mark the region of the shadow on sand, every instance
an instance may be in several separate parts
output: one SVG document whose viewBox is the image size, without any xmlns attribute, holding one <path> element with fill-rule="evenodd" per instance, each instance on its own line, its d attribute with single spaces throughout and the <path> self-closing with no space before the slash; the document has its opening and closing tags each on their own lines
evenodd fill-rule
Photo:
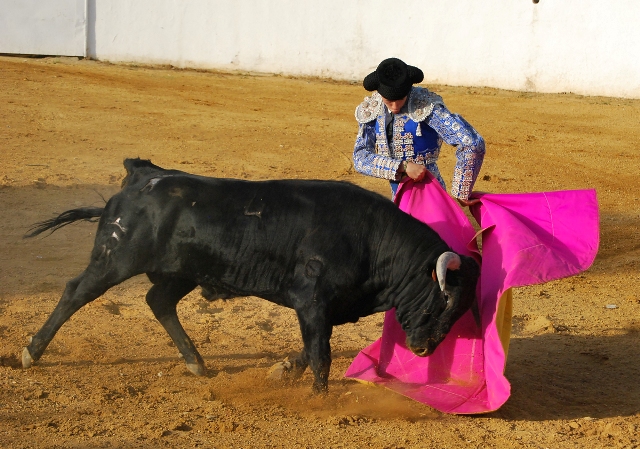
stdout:
<svg viewBox="0 0 640 449">
<path fill-rule="evenodd" d="M 546 334 L 528 338 L 512 338 L 507 364 L 506 375 L 512 385 L 512 395 L 507 402 L 494 416 L 507 419 L 526 420 L 573 419 L 586 417 L 599 418 L 631 415 L 640 413 L 640 365 L 638 361 L 637 351 L 640 344 L 640 329 L 612 330 L 617 335 L 603 336 L 579 336 L 568 334 Z"/>
</svg>

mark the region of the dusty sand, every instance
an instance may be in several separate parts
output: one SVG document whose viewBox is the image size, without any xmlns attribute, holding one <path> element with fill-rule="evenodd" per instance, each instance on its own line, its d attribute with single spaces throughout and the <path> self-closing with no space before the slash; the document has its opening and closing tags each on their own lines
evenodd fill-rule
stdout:
<svg viewBox="0 0 640 449">
<path fill-rule="evenodd" d="M 388 183 L 354 173 L 350 158 L 357 126 L 352 112 L 366 93 L 358 83 L 117 65 L 67 58 L 0 57 L 0 342 L 0 448 L 268 447 L 505 448 L 640 447 L 640 207 L 640 100 L 508 92 L 494 89 L 430 86 L 481 132 L 487 142 L 487 157 L 476 189 L 498 193 L 596 188 L 601 208 L 601 248 L 593 267 L 582 275 L 514 292 L 514 331 L 506 373 L 512 384 L 512 398 L 497 412 L 480 416 L 448 416 L 388 391 L 342 379 L 342 374 L 358 351 L 380 336 L 382 314 L 334 330 L 330 395 L 316 398 L 310 394 L 311 374 L 289 387 L 264 380 L 269 367 L 302 347 L 294 313 L 254 297 L 209 303 L 194 292 L 181 302 L 178 313 L 207 363 L 208 375 L 198 378 L 188 373 L 176 350 L 143 301 L 149 282 L 142 276 L 123 283 L 75 314 L 56 336 L 40 361 L 29 370 L 22 370 L 18 357 L 29 336 L 39 329 L 59 299 L 66 282 L 84 269 L 97 225 L 84 222 L 61 230 L 46 238 L 22 239 L 30 224 L 79 205 L 99 205 L 119 189 L 125 157 L 147 158 L 159 165 L 204 175 L 247 179 L 310 178 L 347 180 L 387 195 Z M 449 181 L 454 159 L 452 148 L 442 148 L 441 170 Z"/>
</svg>

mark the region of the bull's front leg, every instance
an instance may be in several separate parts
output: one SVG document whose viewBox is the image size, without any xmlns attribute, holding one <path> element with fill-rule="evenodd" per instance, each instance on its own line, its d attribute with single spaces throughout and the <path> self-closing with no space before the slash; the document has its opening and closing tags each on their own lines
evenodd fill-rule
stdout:
<svg viewBox="0 0 640 449">
<path fill-rule="evenodd" d="M 308 306 L 296 310 L 301 330 L 304 347 L 302 356 L 305 356 L 314 375 L 314 382 L 312 388 L 315 393 L 326 393 L 328 390 L 328 381 L 331 363 L 331 353 L 330 340 L 332 332 L 332 327 L 328 322 L 327 312 L 325 308 L 314 302 Z"/>
</svg>

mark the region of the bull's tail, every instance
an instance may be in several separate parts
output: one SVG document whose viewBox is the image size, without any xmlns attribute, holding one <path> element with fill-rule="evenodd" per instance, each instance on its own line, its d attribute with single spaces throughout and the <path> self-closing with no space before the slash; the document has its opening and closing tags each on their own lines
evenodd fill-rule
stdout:
<svg viewBox="0 0 640 449">
<path fill-rule="evenodd" d="M 52 233 L 62 227 L 77 221 L 83 220 L 91 222 L 96 222 L 98 218 L 102 215 L 104 208 L 92 207 L 83 207 L 66 211 L 54 218 L 36 223 L 29 229 L 29 232 L 24 235 L 23 238 L 30 238 L 38 235 L 50 229 Z"/>
</svg>

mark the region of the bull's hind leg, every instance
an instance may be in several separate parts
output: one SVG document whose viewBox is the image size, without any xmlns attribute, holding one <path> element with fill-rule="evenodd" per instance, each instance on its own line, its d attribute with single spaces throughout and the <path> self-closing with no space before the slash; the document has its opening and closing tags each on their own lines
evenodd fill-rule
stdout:
<svg viewBox="0 0 640 449">
<path fill-rule="evenodd" d="M 314 382 L 312 388 L 315 393 L 326 393 L 328 390 L 328 381 L 331 363 L 331 355 L 330 340 L 332 332 L 332 326 L 326 322 L 326 317 L 324 311 L 314 307 L 311 307 L 300 310 L 296 310 L 298 317 L 304 345 L 304 349 L 303 354 L 307 355 L 309 365 L 314 375 Z"/>
<path fill-rule="evenodd" d="M 110 287 L 117 283 L 107 282 L 104 277 L 96 275 L 96 271 L 90 267 L 77 277 L 68 282 L 60 300 L 51 314 L 41 329 L 32 337 L 29 345 L 23 349 L 22 362 L 24 368 L 28 368 L 41 357 L 46 348 L 62 325 L 77 311 L 83 306 L 99 297 Z"/>
<path fill-rule="evenodd" d="M 313 391 L 317 393 L 323 393 L 328 391 L 328 381 L 331 363 L 331 355 L 330 340 L 332 332 L 332 326 L 329 320 L 327 307 L 329 294 L 325 291 L 320 280 L 323 269 L 323 264 L 319 258 L 311 258 L 304 264 L 300 264 L 296 267 L 295 276 L 295 281 L 291 288 L 290 293 L 299 322 L 304 346 L 304 350 L 296 361 L 300 365 L 298 373 L 302 374 L 307 362 L 314 375 Z"/>
<path fill-rule="evenodd" d="M 192 341 L 186 333 L 179 320 L 177 314 L 176 306 L 181 299 L 195 288 L 197 284 L 191 281 L 152 276 L 148 276 L 154 285 L 147 293 L 146 300 L 156 318 L 161 324 L 170 336 L 185 360 L 187 369 L 194 374 L 199 376 L 204 374 L 205 370 L 204 362 Z"/>
</svg>

